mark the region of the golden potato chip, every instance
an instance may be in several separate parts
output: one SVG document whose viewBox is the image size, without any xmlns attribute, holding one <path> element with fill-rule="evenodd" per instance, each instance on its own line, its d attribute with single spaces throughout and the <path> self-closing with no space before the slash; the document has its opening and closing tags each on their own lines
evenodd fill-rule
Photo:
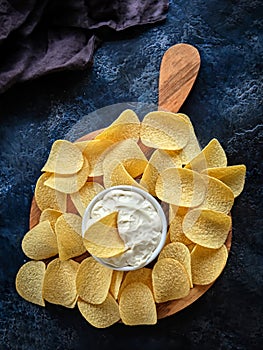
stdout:
<svg viewBox="0 0 263 350">
<path fill-rule="evenodd" d="M 184 120 L 180 115 L 169 112 L 159 111 L 155 111 L 147 114 L 144 118 L 141 124 L 141 130 L 140 135 L 142 143 L 150 147 L 163 149 L 170 150 L 179 150 L 186 146 L 189 140 L 190 130 L 189 123 Z"/>
<path fill-rule="evenodd" d="M 42 294 L 43 283 L 45 271 L 45 263 L 41 261 L 30 261 L 21 266 L 16 276 L 16 289 L 19 295 L 26 300 L 33 303 L 41 306 L 45 306 L 45 303 Z"/>
<path fill-rule="evenodd" d="M 104 188 L 104 187 L 98 183 L 94 182 L 86 182 L 84 186 L 77 192 L 70 194 L 71 200 L 81 216 L 83 216 L 86 209 L 91 200 L 100 192 L 105 189 Z"/>
<path fill-rule="evenodd" d="M 188 275 L 183 265 L 178 261 L 172 258 L 165 258 L 158 260 L 154 266 L 152 274 L 153 284 L 153 289 L 155 301 L 159 303 L 182 298 L 188 295 L 190 291 L 190 284 Z"/>
<path fill-rule="evenodd" d="M 185 235 L 182 228 L 182 224 L 184 217 L 188 211 L 188 208 L 180 208 L 176 207 L 176 211 L 172 208 L 175 206 L 170 205 L 169 213 L 169 218 L 170 224 L 168 232 L 169 233 L 170 241 L 173 242 L 180 242 L 186 245 L 193 243 L 185 236 Z"/>
<path fill-rule="evenodd" d="M 124 242 L 120 236 L 118 230 L 117 226 L 117 222 L 118 212 L 113 212 L 96 221 L 87 228 L 84 234 L 85 239 L 84 244 L 86 244 L 86 241 L 93 243 L 101 247 L 109 248 L 113 248 L 122 249 L 122 252 L 126 250 Z M 99 256 L 95 255 L 98 257 L 103 257 Z"/>
<path fill-rule="evenodd" d="M 187 164 L 185 166 L 186 169 L 191 169 L 200 172 L 205 169 L 207 168 L 222 167 L 226 167 L 227 163 L 227 160 L 226 155 L 224 150 L 217 139 L 212 139 L 204 149 L 193 159 Z"/>
<path fill-rule="evenodd" d="M 90 140 L 84 140 L 86 141 L 82 141 L 74 142 L 74 146 L 75 145 L 81 150 L 82 154 L 83 152 L 87 146 L 90 142 Z"/>
<path fill-rule="evenodd" d="M 187 247 L 187 246 L 182 243 L 178 242 L 174 242 L 169 244 L 163 248 L 159 255 L 158 260 L 165 258 L 172 258 L 178 261 L 184 266 L 189 278 L 191 288 L 193 287 L 191 269 L 191 260 L 190 253 Z"/>
<path fill-rule="evenodd" d="M 117 119 L 108 127 L 98 135 L 95 138 L 95 140 L 102 140 L 106 139 L 111 141 L 116 142 L 126 139 L 132 139 L 137 142 L 139 138 L 140 130 L 140 122 L 135 112 L 129 109 L 123 111 Z"/>
<path fill-rule="evenodd" d="M 126 286 L 131 283 L 136 282 L 140 282 L 146 285 L 150 288 L 151 291 L 153 291 L 152 282 L 152 270 L 149 268 L 144 267 L 136 270 L 130 271 L 126 274 L 126 275 L 121 285 L 119 293 L 119 297 Z"/>
<path fill-rule="evenodd" d="M 177 168 L 170 168 L 163 171 L 159 176 L 157 180 L 155 190 L 158 198 L 168 203 L 184 207 L 195 207 L 201 204 L 204 200 L 206 192 L 206 185 L 201 175 L 196 172 L 187 169 Z"/>
<path fill-rule="evenodd" d="M 47 161 L 42 170 L 42 171 L 54 173 L 67 175 L 76 173 L 82 168 L 84 161 L 83 156 L 81 150 L 77 146 L 70 142 L 65 140 L 56 140 L 53 144 Z"/>
<path fill-rule="evenodd" d="M 103 175 L 103 162 L 107 153 L 113 148 L 111 147 L 115 144 L 110 140 L 106 139 L 99 139 L 95 140 L 90 140 L 86 146 L 83 152 L 83 155 L 88 159 L 90 166 L 90 176 L 99 176 Z"/>
<path fill-rule="evenodd" d="M 113 270 L 109 269 L 98 262 L 92 257 L 89 257 L 81 262 L 76 279 L 77 291 L 79 296 L 85 301 L 89 303 L 96 304 L 100 304 L 104 302 L 108 294 L 111 282 L 112 274 Z"/>
<path fill-rule="evenodd" d="M 227 186 L 221 181 L 215 178 L 206 175 L 202 175 L 204 181 L 207 187 L 207 191 L 203 202 L 199 208 L 209 209 L 222 212 L 228 214 L 230 211 L 234 203 L 234 195 L 231 189 Z"/>
<path fill-rule="evenodd" d="M 186 145 L 180 152 L 180 157 L 183 164 L 187 164 L 189 162 L 201 152 L 201 149 L 198 141 L 192 124 L 190 118 L 186 115 L 182 113 L 178 113 L 178 115 L 184 119 L 189 125 L 190 127 L 190 131 L 188 143 Z"/>
<path fill-rule="evenodd" d="M 228 252 L 225 244 L 218 249 L 212 249 L 206 248 L 196 245 L 191 253 L 192 271 L 193 283 L 196 285 L 207 285 L 215 281 L 219 276 L 223 270 L 226 264 L 228 256 Z"/>
<path fill-rule="evenodd" d="M 124 164 L 118 163 L 114 169 L 108 169 L 110 168 L 105 169 L 103 181 L 105 188 L 108 188 L 114 186 L 123 185 L 127 185 L 141 188 L 141 189 L 145 190 L 145 188 L 138 183 L 127 171 L 123 165 Z"/>
<path fill-rule="evenodd" d="M 35 198 L 37 205 L 42 212 L 46 209 L 52 209 L 57 210 L 63 212 L 66 210 L 66 194 L 52 189 L 44 184 L 49 178 L 52 175 L 49 173 L 43 173 L 39 178 L 36 184 L 35 193 Z"/>
<path fill-rule="evenodd" d="M 55 231 L 57 236 L 57 240 L 59 256 L 60 260 L 64 261 L 74 257 L 76 257 L 84 253 L 86 249 L 83 243 L 81 232 L 82 221 L 81 217 L 75 214 L 69 213 L 63 213 L 57 220 L 55 227 Z"/>
<path fill-rule="evenodd" d="M 108 258 L 115 257 L 125 252 L 128 248 L 122 247 L 108 247 L 96 244 L 87 240 L 83 238 L 83 242 L 85 247 L 90 254 L 98 258 Z"/>
<path fill-rule="evenodd" d="M 231 189 L 234 194 L 234 197 L 237 197 L 242 191 L 244 187 L 246 171 L 246 166 L 244 165 L 234 165 L 234 166 L 211 168 L 206 169 L 202 171 L 203 174 L 216 178 L 221 181 Z"/>
<path fill-rule="evenodd" d="M 45 221 L 49 221 L 54 232 L 55 232 L 55 224 L 58 218 L 58 217 L 62 215 L 62 212 L 57 210 L 51 209 L 48 208 L 43 211 L 40 216 L 40 222 Z"/>
<path fill-rule="evenodd" d="M 45 300 L 51 303 L 64 306 L 70 308 L 74 308 L 77 296 L 76 283 L 76 277 L 80 264 L 72 260 L 61 261 L 58 257 L 49 263 L 47 267 L 44 279 L 43 290 L 43 296 Z"/>
<path fill-rule="evenodd" d="M 119 307 L 117 303 L 109 293 L 104 302 L 100 304 L 95 305 L 95 304 L 88 303 L 80 299 L 78 302 L 78 306 L 79 310 L 84 318 L 93 326 L 97 328 L 106 328 L 112 325 L 120 320 Z"/>
<path fill-rule="evenodd" d="M 231 228 L 231 217 L 223 213 L 205 209 L 195 209 L 188 212 L 184 218 L 183 223 L 183 231 L 188 238 L 193 242 L 204 247 L 216 249 L 221 247 L 225 242 L 229 232 Z"/>
<path fill-rule="evenodd" d="M 32 259 L 36 260 L 40 260 L 48 258 L 54 256 L 58 253 L 57 238 L 53 230 L 49 221 L 43 221 L 38 224 L 26 233 L 22 241 L 22 249 L 26 256 Z"/>
<path fill-rule="evenodd" d="M 130 139 L 128 139 L 117 143 L 105 157 L 103 164 L 103 172 L 105 176 L 105 172 L 109 175 L 115 167 L 120 163 L 124 166 L 127 172 L 134 178 L 139 176 L 143 173 L 148 162 L 144 154 L 136 142 Z"/>
<path fill-rule="evenodd" d="M 113 297 L 117 300 L 121 284 L 123 279 L 124 273 L 123 271 L 118 271 L 114 270 L 112 276 L 112 278 L 110 288 L 110 292 Z"/>
<path fill-rule="evenodd" d="M 149 162 L 146 167 L 140 181 L 140 184 L 147 189 L 148 192 L 154 196 L 156 196 L 155 189 L 156 182 L 158 177 L 160 173 L 168 168 L 175 167 L 181 167 L 181 161 L 178 152 L 161 150 L 156 149 L 149 160 Z"/>
<path fill-rule="evenodd" d="M 157 316 L 156 307 L 152 293 L 150 289 L 144 284 L 140 282 L 134 282 L 127 285 L 124 289 L 121 295 L 119 304 L 120 316 L 123 323 L 127 325 L 142 325 L 157 324 Z"/>
<path fill-rule="evenodd" d="M 64 193 L 70 194 L 78 191 L 83 187 L 87 180 L 89 175 L 89 164 L 87 159 L 84 159 L 84 164 L 82 168 L 79 172 L 76 173 L 71 175 L 63 175 L 55 173 L 51 174 L 51 176 L 45 181 L 45 185 L 53 189 L 61 192 Z"/>
</svg>

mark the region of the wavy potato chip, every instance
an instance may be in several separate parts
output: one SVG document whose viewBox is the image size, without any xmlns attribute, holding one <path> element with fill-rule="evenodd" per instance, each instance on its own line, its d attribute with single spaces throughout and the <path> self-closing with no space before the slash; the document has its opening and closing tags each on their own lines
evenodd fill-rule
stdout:
<svg viewBox="0 0 263 350">
<path fill-rule="evenodd" d="M 202 175 L 203 179 L 206 184 L 207 188 L 206 194 L 203 203 L 198 207 L 201 208 L 208 209 L 218 211 L 227 214 L 229 213 L 234 203 L 234 195 L 231 189 L 227 186 L 221 181 L 215 178 L 206 175 Z"/>
<path fill-rule="evenodd" d="M 126 275 L 121 285 L 119 293 L 119 297 L 126 286 L 131 283 L 136 282 L 140 282 L 148 286 L 151 291 L 153 291 L 152 282 L 152 270 L 149 268 L 144 267 L 136 270 L 130 271 L 126 274 Z"/>
<path fill-rule="evenodd" d="M 189 140 L 190 132 L 190 128 L 189 123 L 184 120 L 180 115 L 169 112 L 159 111 L 155 111 L 147 114 L 144 118 L 141 124 L 141 129 L 140 134 L 141 140 L 143 144 L 150 147 L 163 149 L 168 150 L 179 150 L 186 146 Z"/>
<path fill-rule="evenodd" d="M 154 298 L 156 302 L 159 303 L 165 302 L 170 300 L 174 300 L 182 298 L 188 295 L 190 291 L 190 283 L 188 275 L 186 270 L 182 264 L 178 261 L 172 258 L 164 258 L 159 260 L 158 260 L 154 266 L 152 273 Z"/>
<path fill-rule="evenodd" d="M 17 291 L 20 296 L 26 300 L 32 303 L 37 304 L 41 306 L 45 306 L 45 302 L 42 295 L 43 282 L 44 278 L 45 270 L 45 263 L 41 261 L 30 261 L 21 266 L 16 276 L 16 280 L 15 282 Z"/>
<path fill-rule="evenodd" d="M 211 249 L 203 247 L 196 245 L 194 249 L 193 249 L 191 253 L 192 271 L 193 283 L 196 285 L 207 285 L 215 281 L 219 276 L 223 270 L 226 264 L 228 256 L 228 252 L 225 244 L 218 249 Z"/>
<path fill-rule="evenodd" d="M 137 116 L 135 112 L 129 109 L 123 111 L 117 119 L 108 127 L 98 135 L 95 138 L 95 140 L 102 140 L 106 139 L 114 142 L 118 142 L 125 139 L 131 139 L 137 142 L 139 140 L 140 128 L 140 121 Z"/>
<path fill-rule="evenodd" d="M 80 298 L 89 303 L 94 304 L 100 304 L 104 302 L 108 294 L 111 282 L 113 270 L 109 269 L 98 262 L 92 257 L 88 257 L 81 262 L 77 275 L 76 279 L 77 291 Z"/>
<path fill-rule="evenodd" d="M 182 225 L 184 217 L 188 211 L 189 209 L 187 208 L 181 207 L 175 207 L 172 205 L 170 205 L 169 210 L 169 220 L 170 224 L 168 232 L 169 233 L 170 241 L 173 242 L 180 242 L 186 245 L 188 245 L 192 243 L 185 235 L 182 228 Z"/>
<path fill-rule="evenodd" d="M 117 303 L 112 296 L 108 294 L 104 302 L 100 304 L 94 304 L 88 303 L 80 299 L 77 304 L 80 312 L 85 319 L 93 326 L 97 328 L 106 328 L 112 325 L 120 320 L 119 307 Z"/>
<path fill-rule="evenodd" d="M 44 259 L 49 258 L 58 254 L 57 238 L 53 230 L 49 221 L 43 221 L 38 224 L 25 234 L 22 241 L 22 249 L 25 255 L 32 259 L 36 260 L 40 260 Z"/>
<path fill-rule="evenodd" d="M 224 150 L 217 139 L 212 139 L 204 149 L 193 159 L 187 164 L 185 166 L 186 169 L 191 169 L 200 172 L 205 169 L 207 168 L 222 167 L 226 167 L 227 165 L 227 160 L 226 155 Z"/>
<path fill-rule="evenodd" d="M 88 160 L 90 165 L 90 176 L 99 176 L 103 175 L 103 162 L 105 158 L 105 157 L 112 148 L 113 145 L 114 147 L 114 143 L 112 140 L 104 139 L 96 139 L 94 140 L 89 140 L 83 152 L 84 158 L 85 156 Z"/>
<path fill-rule="evenodd" d="M 118 271 L 114 270 L 112 276 L 111 284 L 110 285 L 110 292 L 112 296 L 113 296 L 115 300 L 117 300 L 121 284 L 123 279 L 124 273 L 123 271 Z"/>
<path fill-rule="evenodd" d="M 157 324 L 157 316 L 156 307 L 152 293 L 148 286 L 140 282 L 134 282 L 127 285 L 122 292 L 120 299 L 119 305 L 120 315 L 122 322 L 127 325 L 142 325 Z"/>
<path fill-rule="evenodd" d="M 181 161 L 183 164 L 187 164 L 189 162 L 198 155 L 201 151 L 201 149 L 198 141 L 192 124 L 190 118 L 186 115 L 182 113 L 176 113 L 181 117 L 189 124 L 190 128 L 189 138 L 188 142 L 184 148 L 180 151 L 180 155 Z"/>
<path fill-rule="evenodd" d="M 45 300 L 51 303 L 64 306 L 70 308 L 74 308 L 77 297 L 76 282 L 76 277 L 80 264 L 72 260 L 61 261 L 58 257 L 49 263 L 47 267 L 44 279 L 43 288 L 43 296 Z"/>
<path fill-rule="evenodd" d="M 67 175 L 76 173 L 82 168 L 84 161 L 81 150 L 77 146 L 70 142 L 66 140 L 56 140 L 53 144 L 47 161 L 42 170 L 42 171 L 54 173 Z"/>
<path fill-rule="evenodd" d="M 229 232 L 231 228 L 231 217 L 223 213 L 205 209 L 195 209 L 190 211 L 186 215 L 183 221 L 183 231 L 188 238 L 193 242 L 201 246 L 215 249 L 219 248 L 223 245 L 227 238 Z"/>
<path fill-rule="evenodd" d="M 46 220 L 49 221 L 54 232 L 55 232 L 55 224 L 57 220 L 62 214 L 62 212 L 57 210 L 51 209 L 47 208 L 49 209 L 46 209 L 42 212 L 41 213 L 39 221 L 41 222 Z"/>
<path fill-rule="evenodd" d="M 35 197 L 36 203 L 38 207 L 42 212 L 46 209 L 52 209 L 57 210 L 63 212 L 66 210 L 66 194 L 55 190 L 45 185 L 45 183 L 49 178 L 52 175 L 49 173 L 43 173 L 39 178 L 36 184 L 35 193 Z"/>
<path fill-rule="evenodd" d="M 84 245 L 81 233 L 82 219 L 78 215 L 70 213 L 63 213 L 57 220 L 55 226 L 55 230 L 57 238 L 59 257 L 61 261 L 67 260 L 71 258 L 76 257 L 87 251 Z"/>
<path fill-rule="evenodd" d="M 158 198 L 166 202 L 177 206 L 188 207 L 195 207 L 201 204 L 204 200 L 206 192 L 206 186 L 205 182 L 200 174 L 191 170 L 179 168 L 170 168 L 163 171 L 159 176 L 157 180 L 155 190 Z"/>
<path fill-rule="evenodd" d="M 105 177 L 105 173 L 110 174 L 117 165 L 121 163 L 129 174 L 134 178 L 139 176 L 143 173 L 148 162 L 144 154 L 136 142 L 130 139 L 118 142 L 105 157 L 103 164 L 103 172 Z"/>
<path fill-rule="evenodd" d="M 163 248 L 159 255 L 158 260 L 165 258 L 172 258 L 178 261 L 184 266 L 189 278 L 191 288 L 193 287 L 191 269 L 191 259 L 189 250 L 185 244 L 179 242 L 175 242 L 169 244 Z"/>
<path fill-rule="evenodd" d="M 244 165 L 235 165 L 233 166 L 209 168 L 202 171 L 203 174 L 212 177 L 216 178 L 221 181 L 232 190 L 233 193 L 235 198 L 241 193 L 244 187 L 246 171 L 246 166 Z"/>
<path fill-rule="evenodd" d="M 55 173 L 51 174 L 51 176 L 45 181 L 45 185 L 55 190 L 59 191 L 63 193 L 70 194 L 78 191 L 83 187 L 87 180 L 89 175 L 89 169 L 90 169 L 88 160 L 85 157 L 84 162 L 84 164 L 80 171 L 74 174 L 68 175 L 63 175 Z"/>
<path fill-rule="evenodd" d="M 91 200 L 99 193 L 103 190 L 105 190 L 103 186 L 96 182 L 86 182 L 84 186 L 77 192 L 70 194 L 71 200 L 81 216 L 83 216 L 86 209 Z"/>
<path fill-rule="evenodd" d="M 181 167 L 181 161 L 178 152 L 161 150 L 157 149 L 153 153 L 143 173 L 142 177 L 139 184 L 146 188 L 148 192 L 154 196 L 156 196 L 155 189 L 156 182 L 158 177 L 160 173 L 168 168 L 175 167 Z"/>
</svg>

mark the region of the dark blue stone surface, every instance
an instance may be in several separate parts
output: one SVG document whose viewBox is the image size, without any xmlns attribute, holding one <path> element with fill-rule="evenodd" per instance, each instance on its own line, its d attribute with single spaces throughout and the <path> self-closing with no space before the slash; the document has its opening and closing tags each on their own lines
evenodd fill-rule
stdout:
<svg viewBox="0 0 263 350">
<path fill-rule="evenodd" d="M 237 349 L 241 350 L 262 348 L 263 298 L 262 165 L 262 25 L 259 0 L 243 1 L 185 0 L 171 2 L 167 21 L 158 25 L 130 30 L 118 35 L 109 35 L 108 41 L 103 43 L 95 55 L 93 69 L 82 72 L 61 73 L 16 86 L 0 97 L 0 170 L 1 174 L 0 191 L 1 198 L 0 219 L 0 349 L 42 350 L 57 349 L 156 349 Z M 157 103 L 159 65 L 163 54 L 170 46 L 180 42 L 187 42 L 197 47 L 201 56 L 201 69 L 194 88 L 181 110 L 191 117 L 202 147 L 214 136 L 219 139 L 226 151 L 230 165 L 244 163 L 247 167 L 247 177 L 244 192 L 236 199 L 233 211 L 233 243 L 227 266 L 215 284 L 202 298 L 186 309 L 175 315 L 160 321 L 153 327 L 126 327 L 120 324 L 104 330 L 95 329 L 86 323 L 77 310 L 70 310 L 49 304 L 45 309 L 29 303 L 17 296 L 14 285 L 16 272 L 26 259 L 20 248 L 22 237 L 28 229 L 29 211 L 35 184 L 52 143 L 56 138 L 63 138 L 84 115 L 104 106 L 121 102 Z M 91 117 L 84 133 L 109 125 L 111 119 L 106 117 Z"/>
</svg>

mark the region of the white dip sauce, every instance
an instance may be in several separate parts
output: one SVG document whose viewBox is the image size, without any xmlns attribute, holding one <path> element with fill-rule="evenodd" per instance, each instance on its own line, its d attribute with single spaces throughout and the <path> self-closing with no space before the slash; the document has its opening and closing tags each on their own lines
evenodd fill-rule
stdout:
<svg viewBox="0 0 263 350">
<path fill-rule="evenodd" d="M 143 266 L 154 251 L 160 242 L 162 233 L 162 221 L 157 211 L 151 202 L 140 194 L 132 191 L 124 190 L 114 189 L 106 193 L 104 197 L 96 203 L 93 206 L 90 213 L 90 218 L 94 223 L 94 219 L 99 219 L 115 211 L 118 211 L 118 229 L 120 236 L 123 240 L 128 250 L 117 257 L 107 258 L 102 260 L 115 267 L 122 267 L 129 266 L 138 267 Z M 86 226 L 90 226 L 88 222 Z"/>
</svg>

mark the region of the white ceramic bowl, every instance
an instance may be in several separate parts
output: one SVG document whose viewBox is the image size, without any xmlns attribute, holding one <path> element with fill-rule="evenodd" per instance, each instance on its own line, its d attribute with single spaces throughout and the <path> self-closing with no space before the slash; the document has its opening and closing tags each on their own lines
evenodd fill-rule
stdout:
<svg viewBox="0 0 263 350">
<path fill-rule="evenodd" d="M 86 230 L 87 223 L 90 218 L 90 214 L 93 207 L 97 201 L 101 200 L 107 193 L 115 189 L 121 190 L 132 191 L 137 193 L 141 195 L 146 199 L 153 205 L 157 212 L 161 220 L 162 226 L 161 238 L 159 243 L 153 252 L 149 257 L 144 264 L 138 267 L 134 266 L 115 267 L 111 265 L 107 262 L 100 258 L 93 256 L 96 260 L 105 266 L 115 270 L 122 271 L 128 271 L 135 270 L 142 267 L 147 265 L 151 262 L 157 257 L 164 245 L 166 240 L 167 232 L 167 222 L 166 217 L 163 210 L 161 206 L 155 198 L 147 192 L 136 187 L 124 185 L 114 186 L 110 188 L 104 190 L 96 195 L 92 200 L 87 207 L 83 216 L 82 223 L 82 234 L 83 238 Z"/>
</svg>

